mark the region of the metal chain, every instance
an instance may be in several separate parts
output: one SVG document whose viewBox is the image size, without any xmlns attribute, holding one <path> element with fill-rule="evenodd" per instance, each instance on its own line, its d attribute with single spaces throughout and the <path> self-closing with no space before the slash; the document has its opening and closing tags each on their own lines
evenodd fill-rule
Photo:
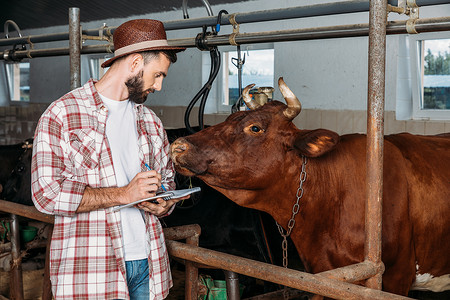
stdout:
<svg viewBox="0 0 450 300">
<path fill-rule="evenodd" d="M 303 187 L 304 182 L 305 182 L 307 177 L 306 170 L 307 158 L 302 155 L 302 169 L 299 178 L 299 186 L 297 190 L 296 197 L 296 202 L 293 206 L 291 219 L 289 221 L 287 227 L 287 231 L 285 234 L 283 227 L 276 222 L 276 224 L 280 233 L 283 238 L 282 244 L 283 256 L 283 267 L 287 269 L 288 263 L 288 244 L 287 237 L 289 237 L 295 225 L 295 217 L 298 213 L 300 208 L 299 202 L 302 197 L 304 192 Z"/>
<path fill-rule="evenodd" d="M 44 224 L 44 226 L 43 226 L 39 229 L 37 234 L 35 238 L 36 239 L 43 239 L 44 237 L 43 235 L 45 230 L 49 224 Z"/>
</svg>

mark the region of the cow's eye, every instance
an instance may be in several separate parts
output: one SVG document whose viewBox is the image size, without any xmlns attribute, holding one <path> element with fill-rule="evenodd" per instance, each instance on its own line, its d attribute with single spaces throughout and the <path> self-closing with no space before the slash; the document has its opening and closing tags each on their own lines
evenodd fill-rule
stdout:
<svg viewBox="0 0 450 300">
<path fill-rule="evenodd" d="M 261 135 L 262 134 L 266 131 L 258 125 L 252 124 L 250 124 L 244 129 L 246 133 L 251 134 Z"/>
</svg>

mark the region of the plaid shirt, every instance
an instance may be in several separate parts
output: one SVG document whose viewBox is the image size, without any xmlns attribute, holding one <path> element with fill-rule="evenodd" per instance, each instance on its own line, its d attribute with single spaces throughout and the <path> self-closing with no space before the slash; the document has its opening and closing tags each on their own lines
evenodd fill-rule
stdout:
<svg viewBox="0 0 450 300">
<path fill-rule="evenodd" d="M 55 215 L 55 220 L 50 253 L 50 273 L 55 299 L 129 299 L 126 281 L 126 273 L 121 232 L 120 212 L 112 212 L 112 208 L 102 209 L 85 213 L 76 213 L 86 186 L 96 188 L 117 186 L 115 176 L 110 148 L 105 134 L 107 110 L 94 86 L 94 81 L 90 80 L 82 87 L 72 91 L 51 104 L 43 114 L 36 129 L 33 151 L 32 168 L 32 199 L 38 210 L 44 213 Z M 169 143 L 161 122 L 155 114 L 143 105 L 135 105 L 139 146 L 139 156 L 142 171 L 146 170 L 145 161 L 155 170 L 161 173 L 166 186 L 174 189 L 174 171 L 172 163 L 168 155 Z M 150 299 L 161 299 L 166 297 L 172 284 L 168 257 L 162 227 L 157 217 L 145 212 L 145 220 L 148 246 L 150 253 L 148 258 L 150 270 Z"/>
</svg>

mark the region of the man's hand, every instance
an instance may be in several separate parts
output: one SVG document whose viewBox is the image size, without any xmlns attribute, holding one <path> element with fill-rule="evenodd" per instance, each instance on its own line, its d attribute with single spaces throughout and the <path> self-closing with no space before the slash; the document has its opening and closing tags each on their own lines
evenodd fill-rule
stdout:
<svg viewBox="0 0 450 300">
<path fill-rule="evenodd" d="M 153 170 L 151 171 L 141 172 L 137 174 L 125 188 L 125 195 L 126 199 L 124 199 L 126 203 L 121 204 L 127 204 L 138 200 L 155 196 L 158 189 L 161 185 L 161 175 Z"/>
<path fill-rule="evenodd" d="M 175 199 L 171 199 L 166 201 L 161 198 L 157 198 L 156 201 L 159 203 L 153 203 L 149 201 L 145 201 L 140 203 L 136 205 L 136 207 L 145 211 L 149 212 L 154 215 L 158 217 L 162 217 L 162 216 L 166 215 L 173 205 L 182 200 L 190 198 L 190 195 L 184 197 Z"/>
</svg>

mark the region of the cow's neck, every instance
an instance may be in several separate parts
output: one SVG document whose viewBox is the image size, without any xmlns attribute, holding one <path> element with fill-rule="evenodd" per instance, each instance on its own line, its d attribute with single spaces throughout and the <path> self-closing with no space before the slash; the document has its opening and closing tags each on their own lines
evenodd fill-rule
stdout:
<svg viewBox="0 0 450 300">
<path fill-rule="evenodd" d="M 277 178 L 273 178 L 273 184 L 266 190 L 261 191 L 257 197 L 257 201 L 253 208 L 265 211 L 271 215 L 281 225 L 286 229 L 290 219 L 292 218 L 293 212 L 298 211 L 298 215 L 295 216 L 296 223 L 305 219 L 300 215 L 304 215 L 304 211 L 308 206 L 308 201 L 320 201 L 320 195 L 322 190 L 318 184 L 318 178 L 316 170 L 318 166 L 316 159 L 306 159 L 304 162 L 301 157 L 295 156 L 295 160 L 290 163 L 286 164 L 287 166 L 283 172 L 283 176 L 277 176 Z M 321 176 L 322 180 L 331 180 L 323 178 L 323 174 Z"/>
<path fill-rule="evenodd" d="M 338 211 L 337 204 L 337 199 L 330 198 L 336 191 L 330 192 L 329 188 L 340 186 L 336 182 L 340 179 L 332 176 L 332 172 L 328 172 L 331 166 L 321 158 L 319 159 L 312 158 L 307 160 L 307 163 L 304 169 L 306 175 L 302 174 L 301 160 L 298 161 L 287 170 L 283 180 L 290 183 L 282 188 L 275 189 L 271 195 L 267 194 L 268 199 L 264 199 L 266 203 L 272 202 L 273 204 L 268 206 L 266 205 L 257 209 L 263 210 L 270 214 L 285 230 L 289 230 L 288 224 L 292 224 L 291 219 L 296 208 L 298 198 L 298 214 L 295 215 L 295 224 L 292 232 L 291 237 L 304 264 L 308 271 L 314 271 L 308 267 L 312 264 L 305 258 L 305 253 L 311 253 L 313 247 L 319 247 L 318 238 L 328 234 L 327 224 L 333 221 L 334 213 Z M 328 220 L 324 220 L 324 216 L 328 216 Z M 303 178 L 307 178 L 301 184 Z M 266 197 L 261 194 L 261 198 Z"/>
</svg>

